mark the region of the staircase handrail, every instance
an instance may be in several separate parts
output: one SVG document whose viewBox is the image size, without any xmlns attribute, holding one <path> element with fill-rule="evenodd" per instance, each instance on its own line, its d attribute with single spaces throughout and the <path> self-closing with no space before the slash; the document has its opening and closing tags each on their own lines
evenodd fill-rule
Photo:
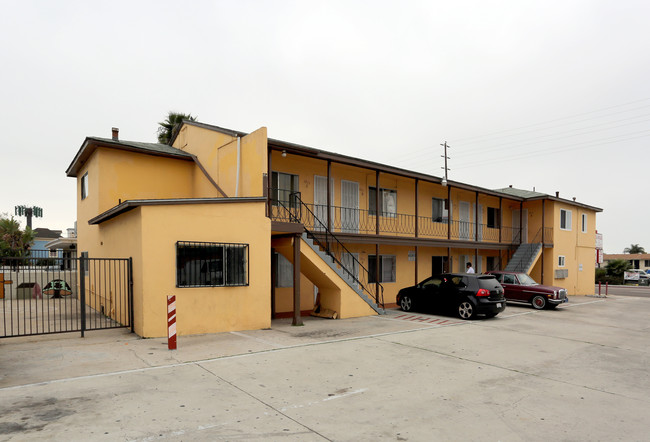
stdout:
<svg viewBox="0 0 650 442">
<path fill-rule="evenodd" d="M 383 295 L 384 289 L 380 282 L 376 282 L 377 289 L 374 295 L 359 278 L 338 259 L 331 249 L 330 244 L 331 239 L 340 247 L 341 251 L 347 253 L 358 267 L 359 271 L 369 275 L 369 271 L 359 261 L 327 227 L 300 198 L 300 192 L 292 192 L 290 195 L 290 201 L 299 203 L 300 205 L 296 215 L 293 211 L 285 206 L 284 202 L 278 199 L 276 202 L 288 213 L 289 219 L 302 224 L 306 232 L 335 262 L 352 279 L 358 284 L 361 289 L 369 295 L 371 299 L 374 298 L 377 305 L 384 309 Z M 314 219 L 314 230 L 316 230 L 316 223 L 318 223 L 318 232 L 311 231 L 306 227 L 306 223 L 302 219 L 302 211 L 303 207 L 309 215 Z M 317 236 L 325 236 L 325 244 Z"/>
</svg>

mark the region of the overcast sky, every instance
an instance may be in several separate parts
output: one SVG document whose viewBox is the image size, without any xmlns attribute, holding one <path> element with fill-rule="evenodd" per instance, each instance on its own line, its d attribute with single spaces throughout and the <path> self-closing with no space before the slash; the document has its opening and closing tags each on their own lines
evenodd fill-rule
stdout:
<svg viewBox="0 0 650 442">
<path fill-rule="evenodd" d="M 198 115 L 198 121 L 247 132 L 266 125 L 269 137 L 442 176 L 442 142 L 450 143 L 449 178 L 488 188 L 515 187 L 571 198 L 605 210 L 597 218 L 597 229 L 604 234 L 605 253 L 621 253 L 624 247 L 636 242 L 650 251 L 648 179 L 650 127 L 650 1 L 548 1 L 280 1 L 0 1 L 0 61 L 1 176 L 0 213 L 13 214 L 16 204 L 42 206 L 45 217 L 34 220 L 34 226 L 66 230 L 76 219 L 75 181 L 64 173 L 86 136 L 111 137 L 111 126 L 120 127 L 120 139 L 155 142 L 157 125 L 170 109 Z"/>
</svg>

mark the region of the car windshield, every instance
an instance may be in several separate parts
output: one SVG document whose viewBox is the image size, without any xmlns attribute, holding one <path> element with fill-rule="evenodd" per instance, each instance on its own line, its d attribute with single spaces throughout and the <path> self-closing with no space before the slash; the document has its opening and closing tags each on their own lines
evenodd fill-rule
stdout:
<svg viewBox="0 0 650 442">
<path fill-rule="evenodd" d="M 528 275 L 524 273 L 517 274 L 520 284 L 525 285 L 537 285 L 536 281 L 534 280 Z"/>
</svg>

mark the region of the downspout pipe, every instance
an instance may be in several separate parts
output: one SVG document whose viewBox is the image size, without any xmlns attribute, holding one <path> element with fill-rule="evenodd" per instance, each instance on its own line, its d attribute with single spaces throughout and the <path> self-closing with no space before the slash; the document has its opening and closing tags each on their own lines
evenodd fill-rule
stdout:
<svg viewBox="0 0 650 442">
<path fill-rule="evenodd" d="M 237 152 L 236 173 L 236 182 L 235 197 L 239 197 L 239 182 L 240 178 L 241 156 L 241 139 L 238 135 L 237 138 Z"/>
</svg>

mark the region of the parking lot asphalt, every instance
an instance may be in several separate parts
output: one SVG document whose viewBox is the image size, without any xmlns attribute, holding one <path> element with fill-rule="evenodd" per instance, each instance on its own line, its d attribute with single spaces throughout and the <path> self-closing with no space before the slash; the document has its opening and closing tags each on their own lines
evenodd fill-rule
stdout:
<svg viewBox="0 0 650 442">
<path fill-rule="evenodd" d="M 84 339 L 75 334 L 4 339 L 0 341 L 0 440 L 301 440 L 492 440 L 496 441 L 549 440 L 649 440 L 650 416 L 649 333 L 650 299 L 612 296 L 607 298 L 575 297 L 554 311 L 536 311 L 529 307 L 509 305 L 505 312 L 490 320 L 463 321 L 451 317 L 389 310 L 385 316 L 340 320 L 306 318 L 303 327 L 292 327 L 289 320 L 274 320 L 272 329 L 197 336 L 179 336 L 178 350 L 168 351 L 165 339 L 141 339 L 125 330 L 89 331 Z"/>
</svg>

